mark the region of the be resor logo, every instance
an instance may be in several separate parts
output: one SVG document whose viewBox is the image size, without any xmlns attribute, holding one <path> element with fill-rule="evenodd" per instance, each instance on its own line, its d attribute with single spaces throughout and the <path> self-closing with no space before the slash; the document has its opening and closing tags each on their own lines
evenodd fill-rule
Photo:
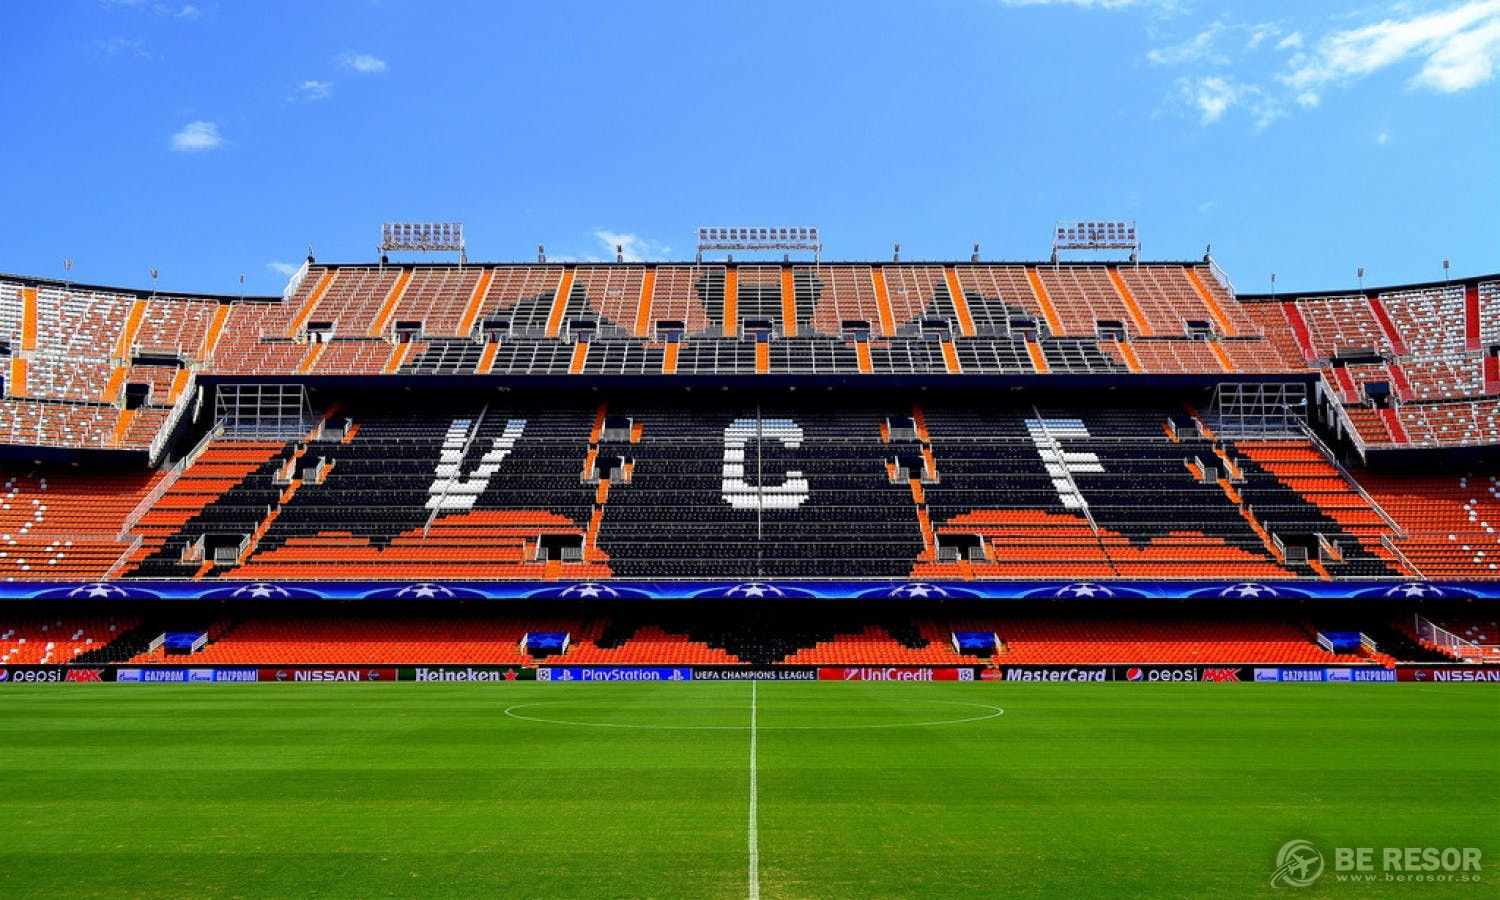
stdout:
<svg viewBox="0 0 1500 900">
<path fill-rule="evenodd" d="M 1482 851 L 1476 847 L 1335 847 L 1333 854 L 1332 880 L 1355 883 L 1479 883 L 1482 879 Z M 1303 888 L 1314 884 L 1327 873 L 1327 862 L 1322 852 L 1309 840 L 1293 839 L 1285 843 L 1278 852 L 1269 884 L 1276 888 Z"/>
</svg>

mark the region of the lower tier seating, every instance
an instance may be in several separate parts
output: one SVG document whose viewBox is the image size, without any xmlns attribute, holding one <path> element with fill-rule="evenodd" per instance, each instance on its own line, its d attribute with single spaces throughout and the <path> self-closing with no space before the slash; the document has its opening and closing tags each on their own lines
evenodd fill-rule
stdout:
<svg viewBox="0 0 1500 900">
<path fill-rule="evenodd" d="M 135 617 L 128 615 L 49 616 L 0 614 L 0 665 L 39 665 L 73 663 L 83 654 L 103 647 L 135 625 Z"/>
<path fill-rule="evenodd" d="M 1231 579 L 1419 577 L 1385 542 L 1391 525 L 1310 440 L 1220 440 L 1180 407 L 1094 403 L 1052 408 L 984 401 L 958 402 L 920 395 L 794 400 L 785 395 L 718 397 L 667 404 L 611 395 L 572 401 L 352 400 L 303 438 L 288 440 L 217 439 L 172 479 L 120 542 L 113 539 L 156 475 L 72 475 L 81 512 L 45 505 L 46 522 L 0 517 L 0 534 L 16 548 L 0 547 L 0 577 L 53 578 L 480 580 L 1047 579 Z M 1492 571 L 1476 554 L 1465 570 L 1470 577 Z M 27 471 L 2 469 L 13 482 Z"/>
<path fill-rule="evenodd" d="M 961 603 L 950 611 L 933 610 L 931 602 L 808 605 L 789 600 L 734 606 L 611 603 L 595 609 L 569 603 L 501 609 L 437 600 L 412 600 L 314 608 L 270 601 L 206 608 L 187 605 L 40 613 L 34 609 L 0 614 L 0 664 L 90 663 L 228 665 L 536 665 L 725 665 L 882 666 L 1152 664 L 1391 664 L 1397 661 L 1427 662 L 1439 657 L 1410 634 L 1412 616 L 1391 611 L 1355 614 L 1346 609 L 1311 610 L 1256 600 L 1188 613 L 1100 600 L 1063 610 L 1018 602 L 1015 609 Z M 1437 620 L 1467 641 L 1496 643 L 1497 623 L 1437 612 Z M 148 646 L 165 631 L 205 632 L 207 647 L 190 655 L 169 655 Z M 1330 653 L 1317 644 L 1319 631 L 1358 631 L 1372 636 L 1376 647 L 1353 653 Z M 953 642 L 954 631 L 994 633 L 997 651 L 987 657 L 958 651 Z M 533 657 L 523 642 L 529 632 L 563 633 L 570 639 L 564 652 Z M 109 652 L 115 641 L 126 652 Z"/>
<path fill-rule="evenodd" d="M 1500 476 L 1492 466 L 1461 474 L 1421 477 L 1392 472 L 1367 470 L 1357 476 L 1371 495 L 1401 526 L 1406 535 L 1393 541 L 1423 576 L 1433 579 L 1500 578 Z"/>
<path fill-rule="evenodd" d="M 32 465 L 14 468 L 0 468 L 0 580 L 43 579 L 66 581 L 93 581 L 111 571 L 131 544 L 117 538 L 129 514 L 163 476 L 150 470 L 102 471 L 90 475 L 69 467 Z"/>
</svg>

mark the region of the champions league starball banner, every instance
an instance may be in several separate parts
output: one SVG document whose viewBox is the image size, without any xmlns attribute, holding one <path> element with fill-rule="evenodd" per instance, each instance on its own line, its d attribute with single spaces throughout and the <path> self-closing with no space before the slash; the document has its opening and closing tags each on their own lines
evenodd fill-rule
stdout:
<svg viewBox="0 0 1500 900">
<path fill-rule="evenodd" d="M 1048 581 L 893 582 L 889 581 L 761 581 L 743 582 L 665 581 L 610 581 L 591 582 L 357 582 L 136 581 L 75 583 L 17 582 L 0 583 L 0 600 L 42 599 L 111 601 L 176 600 L 314 601 L 364 599 L 426 601 L 499 599 L 621 600 L 904 599 L 1184 599 L 1188 600 L 1339 599 L 1500 599 L 1500 581 L 1463 583 L 1382 581 L 1330 582 Z"/>
</svg>

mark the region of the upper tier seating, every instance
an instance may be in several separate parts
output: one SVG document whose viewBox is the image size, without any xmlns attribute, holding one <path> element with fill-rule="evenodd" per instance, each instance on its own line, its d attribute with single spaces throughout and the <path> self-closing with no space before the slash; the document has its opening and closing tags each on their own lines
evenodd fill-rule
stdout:
<svg viewBox="0 0 1500 900">
<path fill-rule="evenodd" d="M 1465 329 L 1457 326 L 1465 319 L 1464 286 L 1456 285 L 1451 287 L 1381 292 L 1378 297 L 1404 341 L 1411 356 L 1420 359 L 1461 355 L 1466 351 Z"/>
<path fill-rule="evenodd" d="M 1330 357 L 1341 351 L 1358 350 L 1371 350 L 1381 354 L 1394 356 L 1389 340 L 1365 296 L 1347 296 L 1302 298 L 1295 302 L 1310 333 L 1313 348 L 1320 357 Z"/>
<path fill-rule="evenodd" d="M 266 377 L 345 375 L 575 375 L 738 374 L 1197 375 L 1215 377 L 1301 371 L 1340 352 L 1367 351 L 1382 355 L 1382 363 L 1323 369 L 1326 383 L 1346 405 L 1347 429 L 1363 448 L 1495 443 L 1494 404 L 1500 397 L 1500 362 L 1485 355 L 1500 338 L 1500 284 L 1494 281 L 1239 303 L 1209 265 L 766 264 L 651 265 L 629 264 L 453 266 L 309 266 L 286 300 L 196 299 L 31 282 L 0 282 L 0 376 L 8 401 L 52 400 L 59 405 L 10 407 L 19 419 L 0 429 L 25 444 L 155 450 L 155 428 L 175 419 L 159 409 L 191 395 L 154 376 L 147 410 L 136 416 L 116 415 L 128 380 L 144 373 L 133 356 L 176 357 L 190 374 Z M 1393 410 L 1377 410 L 1360 385 L 1388 378 Z M 746 325 L 769 334 L 769 345 L 746 340 Z"/>
<path fill-rule="evenodd" d="M 1479 327 L 1478 332 L 1481 345 L 1486 347 L 1500 344 L 1500 281 L 1481 282 L 1477 287 L 1477 308 L 1471 312 L 1477 313 Z"/>
<path fill-rule="evenodd" d="M 202 360 L 206 352 L 206 344 L 212 324 L 221 313 L 227 314 L 223 304 L 206 301 L 153 298 L 147 301 L 131 348 L 132 352 L 151 355 L 173 355 L 186 360 Z"/>
<path fill-rule="evenodd" d="M 466 311 L 487 272 L 478 268 L 414 269 L 382 335 L 387 334 L 396 323 L 407 321 L 421 322 L 423 336 L 466 336 L 466 330 L 461 328 Z"/>
<path fill-rule="evenodd" d="M 1111 279 L 1110 271 L 1102 267 L 1039 267 L 1036 271 L 1058 316 L 1063 335 L 1094 336 L 1100 321 L 1118 321 L 1129 338 L 1150 336 L 1150 324 L 1138 319 Z"/>
</svg>

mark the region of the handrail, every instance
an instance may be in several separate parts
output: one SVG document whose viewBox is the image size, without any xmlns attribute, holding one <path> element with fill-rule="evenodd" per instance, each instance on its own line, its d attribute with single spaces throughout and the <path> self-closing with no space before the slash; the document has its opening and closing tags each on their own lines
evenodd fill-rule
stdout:
<svg viewBox="0 0 1500 900">
<path fill-rule="evenodd" d="M 106 572 L 104 577 L 106 581 L 111 578 L 126 565 L 129 559 L 142 545 L 145 536 L 137 534 L 130 544 L 125 548 Z"/>
<path fill-rule="evenodd" d="M 1324 377 L 1320 376 L 1318 384 L 1318 391 L 1325 396 L 1328 401 L 1328 406 L 1333 409 L 1345 435 L 1349 438 L 1357 451 L 1362 462 L 1367 462 L 1367 457 L 1368 448 L 1357 428 L 1349 417 L 1346 410 L 1337 394 L 1330 390 Z"/>
<path fill-rule="evenodd" d="M 303 263 L 290 277 L 288 283 L 284 289 L 282 295 L 283 302 L 290 302 L 295 293 L 305 279 L 310 269 L 310 264 L 309 260 L 304 259 Z"/>
<path fill-rule="evenodd" d="M 1419 579 L 1426 580 L 1426 576 L 1399 548 L 1389 534 L 1381 534 L 1381 540 L 1382 546 L 1395 555 L 1400 563 L 1404 566 Z"/>
<path fill-rule="evenodd" d="M 181 475 L 222 431 L 222 426 L 216 422 L 192 450 L 169 469 L 166 474 L 124 519 L 116 540 L 125 540 L 129 532 L 150 509 L 175 483 Z"/>
<path fill-rule="evenodd" d="M 1331 451 L 1316 433 L 1303 422 L 1301 428 L 1310 441 L 1326 460 L 1355 491 L 1386 523 L 1400 539 L 1408 536 L 1404 528 L 1391 516 L 1383 508 L 1352 476 L 1342 465 Z"/>
<path fill-rule="evenodd" d="M 1489 647 L 1472 642 L 1451 632 L 1419 614 L 1415 614 L 1414 630 L 1419 641 L 1424 641 L 1450 652 L 1460 660 L 1468 662 L 1485 659 L 1491 655 Z"/>
<path fill-rule="evenodd" d="M 1210 256 L 1207 260 L 1211 273 L 1215 278 L 1228 293 L 1231 300 L 1236 300 L 1236 291 L 1226 272 L 1218 265 L 1217 261 Z"/>
<path fill-rule="evenodd" d="M 189 372 L 188 377 L 168 416 L 153 438 L 148 451 L 148 465 L 155 465 L 164 451 L 167 442 L 196 393 L 196 373 Z"/>
</svg>

